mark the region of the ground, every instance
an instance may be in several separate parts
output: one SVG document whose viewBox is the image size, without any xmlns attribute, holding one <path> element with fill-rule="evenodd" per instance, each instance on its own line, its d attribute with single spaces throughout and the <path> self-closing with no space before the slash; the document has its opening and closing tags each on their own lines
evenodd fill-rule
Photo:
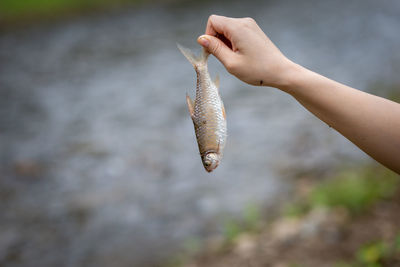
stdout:
<svg viewBox="0 0 400 267">
<path fill-rule="evenodd" d="M 222 243 L 216 246 L 206 245 L 204 250 L 183 265 L 189 267 L 205 266 L 210 267 L 235 266 L 309 267 L 321 267 L 386 266 L 400 266 L 400 191 L 397 183 L 396 188 L 389 196 L 381 196 L 363 209 L 358 210 L 339 205 L 327 206 L 314 206 L 298 216 L 279 216 L 256 231 L 244 231 L 228 244 Z M 386 179 L 381 181 L 386 184 Z M 299 191 L 303 191 L 299 185 Z M 309 191 L 306 195 L 310 195 Z"/>
</svg>

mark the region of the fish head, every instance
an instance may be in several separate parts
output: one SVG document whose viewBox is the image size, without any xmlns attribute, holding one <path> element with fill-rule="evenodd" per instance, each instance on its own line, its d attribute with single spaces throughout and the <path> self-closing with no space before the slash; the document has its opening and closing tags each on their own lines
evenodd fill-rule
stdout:
<svg viewBox="0 0 400 267">
<path fill-rule="evenodd" d="M 214 152 L 208 152 L 202 159 L 203 165 L 207 172 L 210 172 L 217 168 L 219 164 L 220 158 L 219 154 Z"/>
</svg>

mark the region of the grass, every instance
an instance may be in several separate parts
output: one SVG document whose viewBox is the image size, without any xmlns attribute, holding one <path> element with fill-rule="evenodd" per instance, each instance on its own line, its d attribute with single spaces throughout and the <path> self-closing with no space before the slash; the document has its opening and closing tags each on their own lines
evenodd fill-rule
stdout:
<svg viewBox="0 0 400 267">
<path fill-rule="evenodd" d="M 315 185 L 307 196 L 287 206 L 284 211 L 285 216 L 299 217 L 318 207 L 322 206 L 329 209 L 338 207 L 346 209 L 352 215 L 358 215 L 366 211 L 374 204 L 380 201 L 393 197 L 400 185 L 400 176 L 382 166 L 374 165 L 350 169 L 345 169 L 334 176 L 320 183 Z M 334 267 L 372 267 L 391 266 L 389 262 L 398 260 L 400 252 L 400 232 L 391 242 L 387 241 L 379 240 L 362 245 L 355 253 L 351 262 L 338 262 Z"/>
<path fill-rule="evenodd" d="M 400 232 L 396 237 L 394 244 L 394 246 L 396 253 L 400 253 Z"/>
<path fill-rule="evenodd" d="M 224 223 L 223 230 L 223 234 L 225 242 L 228 245 L 233 243 L 242 233 L 251 232 L 256 232 L 260 225 L 261 221 L 261 215 L 259 207 L 253 204 L 250 204 L 244 209 L 241 218 L 237 219 L 238 218 L 232 219 L 226 219 Z"/>
<path fill-rule="evenodd" d="M 286 208 L 286 215 L 302 217 L 309 212 L 322 206 L 329 211 L 331 209 L 336 211 L 344 209 L 347 210 L 349 215 L 358 215 L 372 208 L 377 208 L 377 206 L 371 206 L 382 200 L 389 200 L 394 196 L 400 185 L 400 176 L 379 165 L 366 165 L 356 168 L 346 168 L 332 176 L 307 188 L 301 198 L 297 200 Z M 350 250 L 345 256 L 337 258 L 338 262 L 331 266 L 340 267 L 370 267 L 399 266 L 394 264 L 399 263 L 400 247 L 400 231 L 397 235 L 385 240 L 370 240 L 357 248 L 357 245 Z M 267 224 L 262 218 L 259 206 L 253 205 L 248 205 L 242 212 L 241 216 L 225 219 L 223 227 L 223 239 L 218 244 L 211 254 L 218 259 L 222 255 L 231 255 L 229 254 L 224 254 L 241 241 L 241 237 L 246 236 L 248 233 L 256 238 L 257 234 L 264 229 Z M 201 251 L 201 246 L 197 242 L 187 244 L 189 248 L 196 248 L 191 251 Z M 184 260 L 180 259 L 174 262 L 175 266 L 179 266 L 179 264 L 190 261 L 190 256 Z M 305 266 L 293 261 L 288 266 L 298 267 Z M 359 244 L 365 241 L 361 241 L 356 244 Z M 233 252 L 232 256 L 236 256 Z"/>
<path fill-rule="evenodd" d="M 222 230 L 223 234 L 223 238 L 220 249 L 224 249 L 232 245 L 242 233 L 254 233 L 260 228 L 260 224 L 262 220 L 261 216 L 260 209 L 257 205 L 253 204 L 248 204 L 243 210 L 241 216 L 233 218 L 225 218 Z M 200 239 L 192 238 L 194 239 L 189 239 L 184 242 L 183 247 L 180 253 L 178 253 L 166 261 L 164 267 L 179 267 L 184 266 L 187 261 L 197 253 L 201 251 L 204 244 Z"/>
<path fill-rule="evenodd" d="M 391 198 L 393 196 L 400 185 L 400 176 L 389 170 L 379 165 L 367 165 L 356 168 L 345 169 L 339 172 L 334 176 L 321 182 L 316 184 L 304 199 L 297 200 L 293 203 L 288 204 L 284 209 L 284 215 L 291 217 L 299 217 L 318 207 L 333 208 L 344 208 L 352 215 L 358 215 L 365 211 L 378 201 Z M 248 205 L 244 210 L 240 219 L 226 219 L 223 228 L 223 235 L 226 244 L 232 244 L 243 232 L 254 232 L 258 230 L 261 223 L 261 218 L 259 208 L 254 205 Z M 400 236 L 397 242 L 400 251 Z"/>
<path fill-rule="evenodd" d="M 356 252 L 352 261 L 348 262 L 340 262 L 335 265 L 335 267 L 374 267 L 393 266 L 397 266 L 399 257 L 400 249 L 400 232 L 393 241 L 387 241 L 379 240 L 362 245 Z"/>
<path fill-rule="evenodd" d="M 186 262 L 197 253 L 201 250 L 202 246 L 202 242 L 200 239 L 196 238 L 189 238 L 183 242 L 182 250 L 178 253 L 177 253 L 168 259 L 166 259 L 164 264 L 160 266 L 171 267 L 179 267 L 184 266 L 185 262 Z"/>
<path fill-rule="evenodd" d="M 25 24 L 29 21 L 39 21 L 49 19 L 55 19 L 61 17 L 78 13 L 89 12 L 87 11 L 103 10 L 124 5 L 140 4 L 150 0 L 0 0 L 0 22 L 7 25 L 20 24 Z"/>
<path fill-rule="evenodd" d="M 345 171 L 340 174 L 336 178 L 321 184 L 311 193 L 310 202 L 315 206 L 321 206 L 335 207 L 339 206 L 347 208 L 350 211 L 354 213 L 359 213 L 363 211 L 378 200 L 392 196 L 397 188 L 399 177 L 392 172 L 383 168 L 374 168 L 368 167 L 354 170 Z"/>
<path fill-rule="evenodd" d="M 373 243 L 362 246 L 357 253 L 356 258 L 359 263 L 369 267 L 381 266 L 380 262 L 386 257 L 387 257 L 390 251 L 389 252 L 389 247 L 386 243 L 382 241 L 378 241 Z"/>
<path fill-rule="evenodd" d="M 288 205 L 285 209 L 284 213 L 288 216 L 300 216 L 306 213 L 313 208 L 320 206 L 331 208 L 336 207 L 341 207 L 346 209 L 352 214 L 357 214 L 361 213 L 367 209 L 373 204 L 380 200 L 391 197 L 395 192 L 399 185 L 400 180 L 399 176 L 386 168 L 375 166 L 367 166 L 354 169 L 344 170 L 335 176 L 317 185 L 312 189 L 310 194 L 304 199 Z"/>
</svg>

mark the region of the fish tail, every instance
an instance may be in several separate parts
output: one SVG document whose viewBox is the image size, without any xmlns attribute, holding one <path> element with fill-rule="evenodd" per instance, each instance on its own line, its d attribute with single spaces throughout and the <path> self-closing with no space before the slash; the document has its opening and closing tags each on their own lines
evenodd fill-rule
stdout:
<svg viewBox="0 0 400 267">
<path fill-rule="evenodd" d="M 182 53 L 195 68 L 202 67 L 200 66 L 205 66 L 209 55 L 209 54 L 203 47 L 201 55 L 200 56 L 196 56 L 190 49 L 184 47 L 179 44 L 177 44 L 177 45 L 179 49 Z"/>
</svg>

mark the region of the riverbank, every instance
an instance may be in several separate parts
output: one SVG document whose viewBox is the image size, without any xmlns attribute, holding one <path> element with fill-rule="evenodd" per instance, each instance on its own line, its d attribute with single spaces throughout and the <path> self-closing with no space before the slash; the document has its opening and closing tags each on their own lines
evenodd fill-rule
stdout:
<svg viewBox="0 0 400 267">
<path fill-rule="evenodd" d="M 293 202 L 283 207 L 280 215 L 268 222 L 258 221 L 251 222 L 259 227 L 241 228 L 243 221 L 237 221 L 237 230 L 234 236 L 226 236 L 217 243 L 206 243 L 203 249 L 196 253 L 191 259 L 179 264 L 175 262 L 173 266 L 197 267 L 202 266 L 220 267 L 225 266 L 255 266 L 298 267 L 302 266 L 313 267 L 329 266 L 342 267 L 373 266 L 399 266 L 400 259 L 400 177 L 376 164 L 358 168 L 347 169 L 324 179 L 321 183 L 316 177 L 306 175 L 297 179 L 297 188 Z"/>
</svg>

